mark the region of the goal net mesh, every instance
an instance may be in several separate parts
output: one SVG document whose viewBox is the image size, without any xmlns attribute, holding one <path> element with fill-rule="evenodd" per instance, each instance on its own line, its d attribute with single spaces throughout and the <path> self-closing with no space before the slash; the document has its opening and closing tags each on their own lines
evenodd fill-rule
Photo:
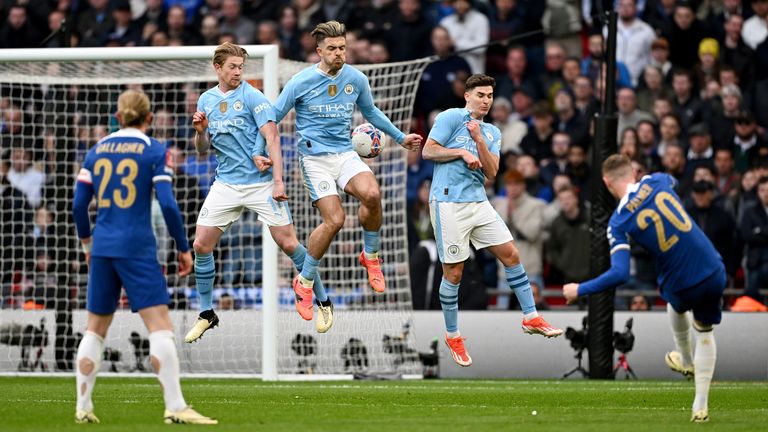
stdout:
<svg viewBox="0 0 768 432">
<path fill-rule="evenodd" d="M 217 83 L 208 57 L 193 60 L 135 61 L 0 62 L 0 114 L 2 216 L 0 270 L 0 371 L 71 371 L 78 342 L 85 329 L 87 273 L 71 217 L 74 178 L 86 152 L 97 140 L 118 129 L 114 115 L 118 93 L 128 88 L 141 89 L 149 95 L 155 116 L 150 134 L 168 147 L 176 169 L 174 189 L 191 241 L 198 212 L 214 178 L 216 164 L 214 156 L 200 157 L 193 151 L 191 117 L 200 94 Z M 384 221 L 381 231 L 383 268 L 387 283 L 387 292 L 375 295 L 368 284 L 365 270 L 356 262 L 363 245 L 357 200 L 341 193 L 347 221 L 320 263 L 319 271 L 335 308 L 335 324 L 327 334 L 317 334 L 313 322 L 303 321 L 295 311 L 290 283 L 296 272 L 289 258 L 278 251 L 278 373 L 283 374 L 413 374 L 421 371 L 410 325 L 411 309 L 406 230 L 406 152 L 388 137 L 384 154 L 368 161 L 381 186 Z M 257 374 L 261 372 L 262 226 L 255 215 L 247 212 L 224 234 L 215 252 L 216 270 L 214 305 L 222 324 L 193 345 L 183 344 L 183 336 L 197 317 L 198 299 L 193 276 L 177 277 L 177 257 L 159 210 L 152 215 L 158 244 L 158 257 L 167 274 L 172 313 L 183 372 L 207 374 Z M 377 106 L 402 130 L 409 131 L 413 103 L 420 76 L 428 60 L 359 67 L 369 78 Z M 150 371 L 146 350 L 146 331 L 137 315 L 131 314 L 127 302 L 122 300 L 106 342 L 102 371 Z M 287 194 L 300 242 L 305 243 L 310 233 L 321 221 L 303 186 L 297 158 L 293 111 L 280 124 Z M 258 88 L 262 88 L 263 59 L 249 58 L 244 77 Z M 279 60 L 280 86 L 308 64 Z M 365 121 L 357 112 L 352 127 Z"/>
</svg>

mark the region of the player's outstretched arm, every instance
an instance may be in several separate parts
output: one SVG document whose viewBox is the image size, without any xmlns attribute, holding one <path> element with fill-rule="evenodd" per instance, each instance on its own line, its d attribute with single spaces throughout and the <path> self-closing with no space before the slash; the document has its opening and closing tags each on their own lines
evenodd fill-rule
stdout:
<svg viewBox="0 0 768 432">
<path fill-rule="evenodd" d="M 191 258 L 190 247 L 187 239 L 182 217 L 175 199 L 170 181 L 155 181 L 155 188 L 156 194 L 165 221 L 169 232 L 176 242 L 176 247 L 179 252 L 179 260 L 180 264 L 179 271 L 179 276 L 184 276 L 191 271 Z"/>
<path fill-rule="evenodd" d="M 630 261 L 630 250 L 628 248 L 617 250 L 611 254 L 611 265 L 610 269 L 598 277 L 580 284 L 574 283 L 566 284 L 563 288 L 563 295 L 569 303 L 575 301 L 578 297 L 591 294 L 594 294 L 619 285 L 628 281 L 630 277 L 630 271 L 629 267 Z"/>
<path fill-rule="evenodd" d="M 273 199 L 277 201 L 288 201 L 288 196 L 286 195 L 283 177 L 283 165 L 279 133 L 275 122 L 267 122 L 260 128 L 260 132 L 266 141 L 266 146 L 269 156 L 270 165 L 272 166 L 273 188 Z"/>
<path fill-rule="evenodd" d="M 481 164 L 483 173 L 489 180 L 494 181 L 498 172 L 499 164 L 499 158 L 490 152 L 489 148 L 481 129 L 480 122 L 472 120 L 468 122 L 466 127 L 469 131 L 471 136 L 475 142 L 478 152 L 479 159 Z"/>
<path fill-rule="evenodd" d="M 427 141 L 422 151 L 422 157 L 426 160 L 431 160 L 437 163 L 444 163 L 459 159 L 463 159 L 470 169 L 477 169 L 482 167 L 480 160 L 468 151 L 464 149 L 449 149 L 444 147 L 434 140 L 430 138 Z"/>
<path fill-rule="evenodd" d="M 193 140 L 197 152 L 202 155 L 206 154 L 210 149 L 210 140 L 207 132 L 208 124 L 208 120 L 204 111 L 197 111 L 192 115 L 193 127 L 196 132 Z"/>
<path fill-rule="evenodd" d="M 92 247 L 92 236 L 88 211 L 91 200 L 94 194 L 94 190 L 90 178 L 90 172 L 84 169 L 82 169 L 77 181 L 76 186 L 72 210 L 73 218 L 76 226 L 77 234 L 80 239 L 86 259 L 86 263 L 90 263 L 90 254 Z"/>
</svg>

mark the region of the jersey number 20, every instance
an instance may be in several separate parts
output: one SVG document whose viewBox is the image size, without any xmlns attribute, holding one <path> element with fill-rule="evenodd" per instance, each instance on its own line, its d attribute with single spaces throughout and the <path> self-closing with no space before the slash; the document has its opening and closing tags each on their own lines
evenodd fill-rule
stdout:
<svg viewBox="0 0 768 432">
<path fill-rule="evenodd" d="M 121 180 L 121 184 L 125 189 L 125 195 L 121 188 L 115 188 L 112 192 L 112 199 L 118 207 L 123 208 L 131 207 L 134 203 L 136 198 L 136 188 L 134 181 L 138 173 L 138 163 L 133 159 L 123 159 L 117 164 L 116 171 L 117 175 L 122 176 Z M 102 179 L 99 185 L 97 200 L 98 200 L 98 207 L 102 208 L 111 207 L 111 202 L 110 198 L 104 196 L 113 171 L 113 167 L 112 162 L 108 159 L 103 158 L 97 160 L 94 167 L 94 171 L 96 175 L 103 175 Z"/>
<path fill-rule="evenodd" d="M 644 230 L 648 228 L 651 221 L 656 231 L 660 252 L 666 252 L 679 241 L 679 237 L 675 233 L 667 237 L 661 217 L 663 215 L 666 220 L 678 230 L 681 232 L 689 232 L 692 228 L 692 222 L 678 201 L 669 192 L 659 192 L 655 197 L 654 201 L 661 215 L 654 209 L 643 209 L 637 216 L 637 223 L 640 229 Z M 670 208 L 668 204 L 675 208 L 678 214 L 675 214 Z"/>
</svg>

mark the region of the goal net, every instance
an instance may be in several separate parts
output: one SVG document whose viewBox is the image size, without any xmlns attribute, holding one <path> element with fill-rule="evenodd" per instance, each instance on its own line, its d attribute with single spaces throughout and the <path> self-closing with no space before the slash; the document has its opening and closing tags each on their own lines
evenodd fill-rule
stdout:
<svg viewBox="0 0 768 432">
<path fill-rule="evenodd" d="M 78 342 L 85 329 L 87 273 L 70 214 L 75 175 L 86 152 L 95 142 L 118 128 L 114 115 L 118 93 L 128 88 L 141 89 L 149 95 L 155 116 L 150 134 L 168 147 L 176 171 L 174 188 L 191 240 L 198 211 L 212 183 L 216 165 L 214 156 L 200 157 L 193 151 L 191 119 L 199 95 L 217 82 L 210 63 L 213 47 L 38 50 L 3 52 L 0 73 L 1 150 L 0 191 L 2 196 L 0 242 L 0 372 L 33 371 L 71 371 Z M 222 324 L 193 345 L 183 344 L 183 336 L 196 319 L 199 304 L 193 276 L 178 278 L 175 251 L 159 211 L 153 215 L 160 262 L 167 273 L 172 312 L 182 371 L 188 374 L 260 374 L 269 379 L 296 374 L 311 376 L 346 375 L 408 375 L 422 372 L 411 328 L 411 308 L 405 214 L 405 151 L 388 137 L 385 152 L 369 162 L 381 186 L 384 221 L 381 233 L 383 266 L 388 291 L 377 295 L 369 288 L 365 270 L 356 262 L 363 245 L 357 201 L 341 193 L 347 219 L 318 268 L 335 308 L 335 324 L 327 334 L 317 334 L 313 322 L 303 321 L 295 311 L 290 283 L 296 272 L 289 258 L 277 250 L 255 215 L 247 212 L 224 234 L 216 250 L 215 308 Z M 408 131 L 418 80 L 428 60 L 359 67 L 368 75 L 377 105 L 402 130 Z M 131 314 L 126 301 L 122 300 L 106 341 L 102 372 L 149 372 L 147 334 L 137 314 Z M 280 124 L 287 190 L 299 239 L 303 244 L 320 219 L 303 187 L 298 166 L 293 111 Z M 308 64 L 278 60 L 272 47 L 251 46 L 244 77 L 274 101 L 280 86 Z M 357 112 L 352 126 L 365 122 Z"/>
</svg>

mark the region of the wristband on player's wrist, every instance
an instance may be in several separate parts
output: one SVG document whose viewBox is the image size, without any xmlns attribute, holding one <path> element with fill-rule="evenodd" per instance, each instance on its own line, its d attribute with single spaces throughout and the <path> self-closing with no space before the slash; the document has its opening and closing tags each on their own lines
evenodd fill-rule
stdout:
<svg viewBox="0 0 768 432">
<path fill-rule="evenodd" d="M 81 241 L 82 249 L 85 254 L 87 254 L 91 252 L 93 247 L 93 242 L 91 241 L 87 243 Z"/>
</svg>

